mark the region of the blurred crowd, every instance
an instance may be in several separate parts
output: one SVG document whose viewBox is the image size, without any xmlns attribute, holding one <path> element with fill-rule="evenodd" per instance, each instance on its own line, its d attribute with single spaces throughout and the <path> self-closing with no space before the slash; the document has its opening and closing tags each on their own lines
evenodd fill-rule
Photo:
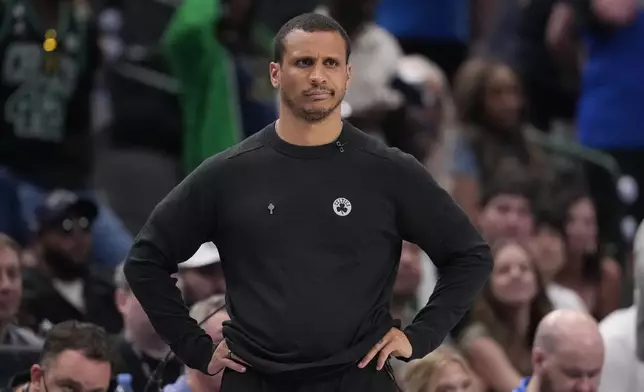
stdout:
<svg viewBox="0 0 644 392">
<path fill-rule="evenodd" d="M 123 276 L 122 261 L 154 206 L 202 160 L 237 143 L 276 119 L 278 98 L 267 77 L 274 33 L 284 21 L 302 12 L 323 12 L 340 22 L 352 39 L 352 80 L 341 108 L 344 119 L 375 137 L 416 157 L 469 215 L 493 249 L 494 272 L 472 309 L 440 348 L 421 360 L 394 364 L 398 385 L 406 392 L 490 391 L 601 392 L 644 391 L 644 229 L 637 230 L 644 217 L 644 130 L 644 39 L 644 2 L 639 0 L 131 0 L 4 0 L 0 3 L 2 64 L 0 150 L 0 380 L 9 390 L 57 392 L 63 390 L 100 392 L 114 389 L 117 375 L 130 374 L 130 392 L 164 389 L 169 392 L 218 391 L 221 380 L 184 367 L 157 335 Z M 216 245 L 204 243 L 190 260 L 179 263 L 176 279 L 192 315 L 217 342 L 222 340 L 226 286 Z M 414 244 L 404 242 L 391 307 L 392 316 L 406 325 L 430 296 L 438 278 L 430 259 Z M 527 375 L 539 380 L 539 387 L 525 387 Z"/>
</svg>

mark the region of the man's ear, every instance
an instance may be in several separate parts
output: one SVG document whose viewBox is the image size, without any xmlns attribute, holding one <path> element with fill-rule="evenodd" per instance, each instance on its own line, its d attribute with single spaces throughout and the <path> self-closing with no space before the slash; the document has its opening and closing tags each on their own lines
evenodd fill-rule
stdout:
<svg viewBox="0 0 644 392">
<path fill-rule="evenodd" d="M 537 375 L 542 373 L 544 368 L 544 363 L 546 359 L 546 354 L 542 348 L 537 347 L 533 348 L 531 357 L 533 370 Z"/>
<path fill-rule="evenodd" d="M 44 372 L 40 365 L 34 363 L 30 369 L 30 379 L 29 392 L 40 392 L 41 388 L 42 380 L 44 376 Z"/>
<path fill-rule="evenodd" d="M 276 62 L 271 62 L 269 66 L 269 72 L 271 83 L 272 84 L 274 88 L 278 88 L 280 84 L 280 82 L 281 64 Z"/>
</svg>

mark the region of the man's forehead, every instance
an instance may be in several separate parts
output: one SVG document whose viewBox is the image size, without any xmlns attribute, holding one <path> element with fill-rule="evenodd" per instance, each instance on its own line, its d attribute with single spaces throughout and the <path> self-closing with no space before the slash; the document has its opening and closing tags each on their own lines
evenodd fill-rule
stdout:
<svg viewBox="0 0 644 392">
<path fill-rule="evenodd" d="M 578 341 L 576 342 L 572 339 L 559 339 L 556 343 L 554 354 L 560 359 L 564 361 L 568 360 L 568 359 L 576 361 L 602 359 L 603 350 L 601 342 L 596 342 L 589 339 L 585 341 Z"/>
<path fill-rule="evenodd" d="M 18 267 L 20 264 L 19 256 L 14 250 L 7 248 L 0 251 L 0 268 L 7 268 Z"/>
<path fill-rule="evenodd" d="M 52 360 L 49 364 L 44 364 L 49 368 L 45 368 L 57 381 L 65 380 L 80 384 L 84 390 L 90 391 L 105 390 L 109 385 L 109 381 L 111 370 L 110 362 L 104 361 L 99 361 L 88 358 L 80 351 L 72 350 L 65 350 Z"/>
<path fill-rule="evenodd" d="M 287 34 L 284 40 L 285 55 L 296 56 L 333 57 L 344 57 L 346 50 L 346 44 L 343 38 L 338 32 L 332 31 L 326 31 L 306 32 L 302 30 L 294 30 Z"/>
</svg>

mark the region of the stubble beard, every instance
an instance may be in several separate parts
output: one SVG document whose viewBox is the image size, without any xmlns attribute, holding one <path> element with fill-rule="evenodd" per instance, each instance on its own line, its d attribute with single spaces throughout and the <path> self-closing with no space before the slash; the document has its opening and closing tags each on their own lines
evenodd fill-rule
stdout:
<svg viewBox="0 0 644 392">
<path fill-rule="evenodd" d="M 337 99 L 332 106 L 318 109 L 309 109 L 299 106 L 296 101 L 292 99 L 282 90 L 280 90 L 281 101 L 299 118 L 308 123 L 314 123 L 321 122 L 334 112 L 340 105 L 344 97 L 344 92 L 338 93 L 337 91 L 332 97 Z"/>
</svg>

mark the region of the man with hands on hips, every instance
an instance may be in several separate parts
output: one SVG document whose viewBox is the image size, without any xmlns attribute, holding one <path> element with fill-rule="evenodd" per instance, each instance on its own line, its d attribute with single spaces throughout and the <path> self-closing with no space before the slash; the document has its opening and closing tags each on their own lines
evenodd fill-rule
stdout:
<svg viewBox="0 0 644 392">
<path fill-rule="evenodd" d="M 222 392 L 296 391 L 301 392 L 351 391 L 390 392 L 397 390 L 388 360 L 391 355 L 405 361 L 422 357 L 440 345 L 453 326 L 462 318 L 493 269 L 489 248 L 464 213 L 417 160 L 370 137 L 341 119 L 340 106 L 350 78 L 350 43 L 345 31 L 331 18 L 317 14 L 305 14 L 288 21 L 275 38 L 275 57 L 269 68 L 271 81 L 280 94 L 280 119 L 232 148 L 206 160 L 157 206 L 137 238 L 126 262 L 125 272 L 132 289 L 157 330 L 185 365 L 211 375 L 223 370 Z M 211 338 L 190 318 L 172 278 L 179 261 L 189 258 L 202 243 L 212 241 L 219 250 L 227 288 L 226 301 L 230 320 L 223 324 L 224 341 L 215 347 Z M 438 270 L 439 278 L 432 296 L 404 331 L 389 312 L 403 239 L 416 244 L 428 254 Z"/>
</svg>

